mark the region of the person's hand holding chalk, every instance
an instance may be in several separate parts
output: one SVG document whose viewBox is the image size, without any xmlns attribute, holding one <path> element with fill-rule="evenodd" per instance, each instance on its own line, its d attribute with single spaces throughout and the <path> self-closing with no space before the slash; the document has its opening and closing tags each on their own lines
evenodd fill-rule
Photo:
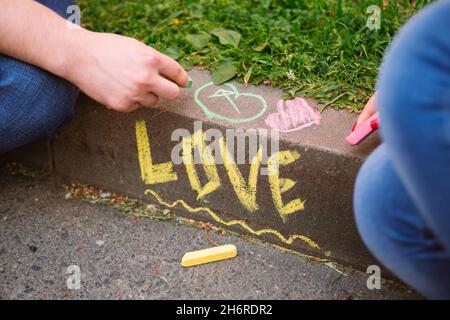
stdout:
<svg viewBox="0 0 450 320">
<path fill-rule="evenodd" d="M 113 34 L 91 32 L 83 29 L 73 33 L 76 42 L 79 42 L 81 48 L 75 52 L 71 65 L 67 67 L 67 73 L 66 77 L 88 95 L 109 108 L 122 112 L 130 112 L 142 107 L 150 107 L 156 104 L 159 98 L 173 100 L 180 94 L 180 87 L 190 87 L 192 83 L 186 71 L 173 59 L 134 39 Z"/>
<path fill-rule="evenodd" d="M 358 118 L 354 126 L 355 127 L 357 126 L 371 117 L 377 112 L 376 95 L 376 93 L 372 95 L 372 96 L 366 104 L 364 108 L 358 117 Z"/>
<path fill-rule="evenodd" d="M 356 145 L 358 144 L 373 132 L 377 130 L 379 126 L 378 114 L 377 110 L 376 101 L 376 94 L 374 94 L 369 100 L 355 123 L 353 124 L 352 131 L 346 138 L 347 143 L 351 145 Z"/>
</svg>

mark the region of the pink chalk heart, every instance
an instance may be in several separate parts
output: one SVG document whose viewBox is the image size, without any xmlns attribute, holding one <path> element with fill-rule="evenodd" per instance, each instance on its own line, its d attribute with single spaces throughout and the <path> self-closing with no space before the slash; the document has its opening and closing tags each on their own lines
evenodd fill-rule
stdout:
<svg viewBox="0 0 450 320">
<path fill-rule="evenodd" d="M 269 114 L 265 120 L 265 123 L 272 129 L 282 132 L 291 132 L 303 129 L 314 124 L 320 125 L 320 112 L 312 106 L 305 98 L 295 97 L 294 99 L 288 100 L 279 100 L 277 103 L 277 112 Z"/>
</svg>

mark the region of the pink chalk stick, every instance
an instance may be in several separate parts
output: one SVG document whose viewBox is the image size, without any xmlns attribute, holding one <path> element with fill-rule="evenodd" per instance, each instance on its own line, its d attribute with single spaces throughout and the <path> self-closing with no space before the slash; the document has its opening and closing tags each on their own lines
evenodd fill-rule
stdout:
<svg viewBox="0 0 450 320">
<path fill-rule="evenodd" d="M 363 122 L 354 128 L 352 132 L 346 137 L 346 141 L 351 145 L 356 145 L 358 144 L 373 132 L 377 130 L 379 125 L 378 115 L 378 111 L 368 119 Z"/>
</svg>

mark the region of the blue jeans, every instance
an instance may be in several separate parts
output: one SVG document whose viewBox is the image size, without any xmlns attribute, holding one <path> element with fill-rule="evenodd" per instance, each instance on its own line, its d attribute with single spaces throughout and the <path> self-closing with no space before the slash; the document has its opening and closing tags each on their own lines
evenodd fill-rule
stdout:
<svg viewBox="0 0 450 320">
<path fill-rule="evenodd" d="M 73 115 L 75 102 L 78 95 L 78 89 L 69 82 L 39 68 L 4 55 L 0 55 L 0 154 L 39 138 L 50 138 L 59 127 L 71 119 Z M 75 0 L 42 0 L 38 2 L 47 6 L 65 18 L 69 15 L 66 12 L 68 6 L 75 4 Z M 51 59 L 51 51 L 48 58 Z"/>
<path fill-rule="evenodd" d="M 365 162 L 358 175 L 355 188 L 354 205 L 359 232 L 368 247 L 379 260 L 400 278 L 428 298 L 450 299 L 450 1 L 440 1 L 429 6 L 417 15 L 402 29 L 394 40 L 384 60 L 378 81 L 378 105 L 383 143 Z"/>
</svg>

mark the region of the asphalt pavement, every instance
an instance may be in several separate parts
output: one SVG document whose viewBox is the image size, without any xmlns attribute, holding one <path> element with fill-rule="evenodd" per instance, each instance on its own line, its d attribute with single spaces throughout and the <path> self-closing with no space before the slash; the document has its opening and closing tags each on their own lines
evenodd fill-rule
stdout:
<svg viewBox="0 0 450 320">
<path fill-rule="evenodd" d="M 0 170 L 0 299 L 7 299 L 417 299 L 421 297 L 400 283 L 384 280 L 380 290 L 369 290 L 366 285 L 368 274 L 338 265 L 312 261 L 306 257 L 284 252 L 270 245 L 257 243 L 229 234 L 225 236 L 210 231 L 211 238 L 221 244 L 234 243 L 238 249 L 238 256 L 233 259 L 185 269 L 180 264 L 182 256 L 186 252 L 212 246 L 201 229 L 186 226 L 175 221 L 162 221 L 130 215 L 111 207 L 72 199 L 66 199 L 64 189 L 48 177 L 27 177 Z M 80 272 L 79 290 L 74 288 L 77 283 L 74 277 L 78 267 Z"/>
</svg>

